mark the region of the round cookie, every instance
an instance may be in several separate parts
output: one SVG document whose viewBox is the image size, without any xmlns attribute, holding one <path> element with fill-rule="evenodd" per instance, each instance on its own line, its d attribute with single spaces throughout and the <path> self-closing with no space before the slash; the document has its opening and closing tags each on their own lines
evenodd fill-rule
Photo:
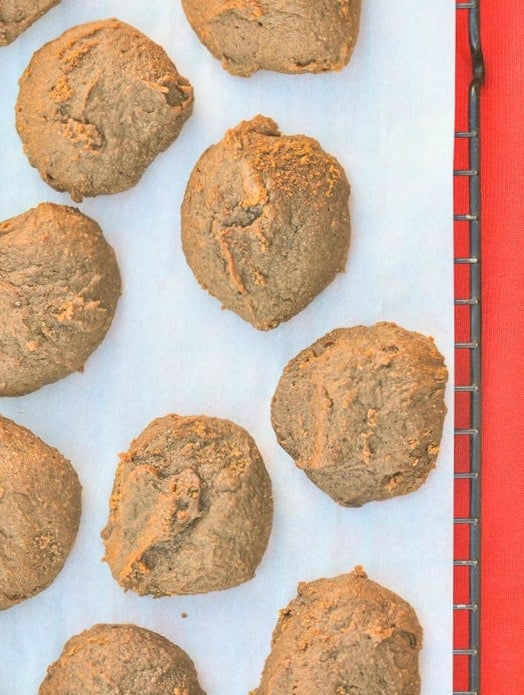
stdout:
<svg viewBox="0 0 524 695">
<path fill-rule="evenodd" d="M 422 485 L 435 465 L 440 443 L 445 413 L 444 394 L 448 374 L 443 359 L 431 338 L 404 329 L 392 323 L 379 323 L 373 326 L 360 326 L 333 330 L 300 353 L 285 367 L 272 401 L 272 424 L 280 444 L 314 483 L 341 505 L 356 507 L 373 500 L 382 500 L 412 492 Z"/>
<path fill-rule="evenodd" d="M 56 190 L 69 192 L 73 200 L 79 202 L 85 196 L 115 193 L 126 190 L 135 185 L 151 162 L 175 140 L 193 108 L 193 90 L 188 81 L 180 75 L 164 50 L 136 29 L 115 19 L 109 19 L 73 27 L 56 39 L 46 44 L 35 53 L 21 78 L 16 113 L 16 125 L 30 163 L 39 170 L 41 177 Z"/>
<path fill-rule="evenodd" d="M 0 0 L 0 46 L 9 44 L 44 14 L 61 1 L 59 0 Z"/>
<path fill-rule="evenodd" d="M 201 41 L 222 64 L 224 68 L 234 75 L 247 76 L 260 69 L 289 73 L 316 73 L 342 69 L 349 61 L 358 36 L 361 6 L 361 0 L 256 0 L 182 0 L 184 11 L 191 25 Z"/>
<path fill-rule="evenodd" d="M 49 666 L 46 677 L 39 688 L 39 695 L 107 695 L 115 693 L 130 695 L 206 695 L 199 684 L 193 661 L 182 649 L 157 633 L 132 624 L 98 624 L 68 640 L 59 659 Z"/>
<path fill-rule="evenodd" d="M 412 607 L 395 593 L 368 579 L 361 567 L 357 567 L 351 574 L 299 584 L 297 597 L 281 612 L 272 637 L 271 651 L 266 661 L 259 687 L 250 695 L 310 695 L 314 693 L 337 695 L 420 695 L 420 683 L 418 655 L 422 645 L 422 630 Z"/>
<path fill-rule="evenodd" d="M 0 416 L 0 610 L 4 610 L 37 594 L 49 586 L 61 570 L 74 543 L 79 526 L 81 506 L 81 488 L 76 472 L 70 463 L 55 449 L 46 444 L 30 431 L 8 419 Z"/>
<path fill-rule="evenodd" d="M 132 444 L 128 453 L 121 455 L 111 498 L 108 524 L 102 533 L 106 549 L 105 558 L 115 579 L 125 590 L 131 589 L 142 595 L 164 596 L 178 594 L 195 594 L 231 588 L 252 578 L 266 548 L 271 529 L 273 509 L 270 480 L 255 442 L 245 430 L 228 420 L 206 417 L 168 415 L 153 421 Z"/>
<path fill-rule="evenodd" d="M 289 319 L 306 307 L 345 267 L 351 232 L 348 207 L 350 188 L 343 170 L 337 160 L 323 151 L 317 141 L 303 135 L 281 136 L 275 122 L 263 116 L 258 116 L 227 132 L 223 140 L 206 151 L 195 166 L 188 183 L 182 206 L 182 244 L 187 261 L 201 286 L 257 329 L 268 330 Z"/>
<path fill-rule="evenodd" d="M 102 341 L 111 323 L 120 293 L 120 276 L 115 254 L 104 238 L 100 227 L 92 220 L 75 209 L 50 203 L 44 203 L 20 215 L 0 223 L 0 396 L 16 396 L 26 394 L 82 368 L 86 360 Z"/>
</svg>

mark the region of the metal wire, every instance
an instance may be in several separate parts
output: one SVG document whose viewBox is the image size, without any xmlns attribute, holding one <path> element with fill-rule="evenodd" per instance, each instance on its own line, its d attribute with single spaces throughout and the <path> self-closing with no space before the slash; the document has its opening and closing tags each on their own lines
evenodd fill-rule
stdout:
<svg viewBox="0 0 524 695">
<path fill-rule="evenodd" d="M 470 384 L 455 387 L 455 392 L 470 392 L 469 427 L 455 430 L 455 437 L 469 437 L 469 472 L 455 472 L 455 479 L 469 480 L 469 517 L 454 519 L 455 527 L 467 525 L 469 529 L 469 558 L 465 560 L 454 559 L 454 566 L 466 567 L 469 574 L 469 603 L 453 605 L 454 611 L 468 611 L 469 629 L 469 643 L 467 649 L 453 649 L 454 656 L 466 656 L 469 660 L 469 691 L 454 691 L 454 695 L 480 695 L 480 558 L 481 506 L 480 471 L 481 463 L 481 236 L 480 167 L 480 91 L 485 72 L 480 36 L 480 0 L 456 3 L 457 11 L 467 11 L 473 76 L 469 88 L 468 113 L 468 131 L 456 132 L 455 137 L 459 139 L 467 138 L 469 145 L 469 160 L 467 169 L 454 171 L 454 175 L 469 178 L 469 211 L 465 214 L 454 214 L 455 221 L 467 222 L 469 229 L 469 256 L 455 258 L 455 264 L 467 264 L 469 268 L 469 297 L 465 299 L 456 299 L 454 304 L 468 306 L 470 325 L 470 335 L 467 342 L 455 342 L 455 350 L 470 350 Z"/>
</svg>

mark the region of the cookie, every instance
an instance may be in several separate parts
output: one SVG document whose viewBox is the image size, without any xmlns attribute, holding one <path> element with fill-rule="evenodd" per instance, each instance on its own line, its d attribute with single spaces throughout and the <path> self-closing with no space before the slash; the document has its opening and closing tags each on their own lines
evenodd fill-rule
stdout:
<svg viewBox="0 0 524 695">
<path fill-rule="evenodd" d="M 418 655 L 422 645 L 422 630 L 413 608 L 395 593 L 368 579 L 361 567 L 357 567 L 351 574 L 299 584 L 297 597 L 281 612 L 273 634 L 270 654 L 266 661 L 259 687 L 250 695 L 311 695 L 318 693 L 333 695 L 420 695 Z"/>
<path fill-rule="evenodd" d="M 75 469 L 57 450 L 46 444 L 30 431 L 8 419 L 0 416 L 0 610 L 5 610 L 39 593 L 48 587 L 60 572 L 74 543 L 79 526 L 81 506 L 81 487 Z"/>
<path fill-rule="evenodd" d="M 9 44 L 13 41 L 30 26 L 53 7 L 58 4 L 61 0 L 0 0 L 0 46 Z"/>
<path fill-rule="evenodd" d="M 16 126 L 30 164 L 37 168 L 44 181 L 57 190 L 69 192 L 73 200 L 79 202 L 86 196 L 117 193 L 135 185 L 151 162 L 175 140 L 193 108 L 193 90 L 188 81 L 180 75 L 164 50 L 136 29 L 115 19 L 109 19 L 73 27 L 56 39 L 46 44 L 35 53 L 20 80 L 20 87 L 16 109 Z"/>
<path fill-rule="evenodd" d="M 17 396 L 26 394 L 81 369 L 87 359 L 102 341 L 111 323 L 120 293 L 120 275 L 115 255 L 96 222 L 72 208 L 50 203 L 44 203 L 20 215 L 0 223 L 0 396 Z"/>
<path fill-rule="evenodd" d="M 285 73 L 316 73 L 342 69 L 349 61 L 358 37 L 361 6 L 361 0 L 249 0 L 206 0 L 181 0 L 188 20 L 201 41 L 232 75 L 248 76 L 259 69 L 270 70 Z"/>
<path fill-rule="evenodd" d="M 188 263 L 201 286 L 257 329 L 268 330 L 293 317 L 308 305 L 345 267 L 351 233 L 348 206 L 350 188 L 343 169 L 334 157 L 324 152 L 317 141 L 303 135 L 281 136 L 275 121 L 262 116 L 258 116 L 227 132 L 223 140 L 206 151 L 195 166 L 187 186 L 182 206 L 182 246 Z"/>
<path fill-rule="evenodd" d="M 272 424 L 280 444 L 314 483 L 341 505 L 356 507 L 373 500 L 382 500 L 412 492 L 422 485 L 435 465 L 446 411 L 444 396 L 447 374 L 443 359 L 432 339 L 389 322 L 374 325 L 337 329 L 321 338 L 290 361 L 283 372 L 272 401 Z"/>
<path fill-rule="evenodd" d="M 39 695 L 107 695 L 114 693 L 128 695 L 206 695 L 199 684 L 194 664 L 185 651 L 157 633 L 132 624 L 98 624 L 68 640 L 59 659 L 49 666 L 46 677 L 39 688 Z"/>
<path fill-rule="evenodd" d="M 245 430 L 230 421 L 215 418 L 169 415 L 153 421 L 131 445 L 129 452 L 121 456 L 111 498 L 108 524 L 102 533 L 106 549 L 105 558 L 116 581 L 126 590 L 131 589 L 142 595 L 164 596 L 178 594 L 195 594 L 227 589 L 252 579 L 265 551 L 271 530 L 273 509 L 270 480 L 259 452 L 253 440 Z"/>
</svg>

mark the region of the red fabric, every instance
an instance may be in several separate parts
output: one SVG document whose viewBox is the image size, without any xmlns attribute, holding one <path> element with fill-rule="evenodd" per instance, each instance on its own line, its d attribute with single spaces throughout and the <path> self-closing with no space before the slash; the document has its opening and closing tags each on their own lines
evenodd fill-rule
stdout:
<svg viewBox="0 0 524 695">
<path fill-rule="evenodd" d="M 524 118 L 524 3 L 512 0 L 483 0 L 482 35 L 488 70 L 483 99 L 482 125 L 483 135 L 483 254 L 484 372 L 483 475 L 483 552 L 482 588 L 483 692 L 522 695 L 524 691 L 524 502 L 523 446 L 524 442 L 524 333 L 523 329 L 524 291 Z"/>
<path fill-rule="evenodd" d="M 482 151 L 483 381 L 483 433 L 482 504 L 481 695 L 522 695 L 524 691 L 524 397 L 524 274 L 524 3 L 519 0 L 481 0 L 482 20 L 482 38 L 487 74 L 482 93 Z M 464 29 L 467 11 L 458 11 L 457 50 L 457 119 L 459 128 L 464 130 L 464 100 L 471 68 Z M 467 690 L 467 658 L 457 659 L 455 688 Z M 455 627 L 455 646 L 467 647 L 467 624 L 460 617 Z M 456 495 L 456 511 L 467 514 L 467 487 L 458 484 Z M 467 600 L 467 576 L 458 572 L 456 578 L 456 600 Z M 457 421 L 467 421 L 467 397 L 458 396 Z M 456 213 L 464 212 L 465 192 L 461 182 L 456 188 Z M 457 364 L 457 382 L 467 383 L 467 360 L 460 358 Z M 456 252 L 464 253 L 464 238 L 456 224 L 455 237 Z M 456 280 L 457 296 L 465 296 L 467 279 L 459 275 Z M 458 532 L 455 551 L 463 553 L 468 540 Z M 456 318 L 457 332 L 467 331 L 465 314 Z M 455 165 L 463 168 L 465 154 L 458 145 Z M 468 453 L 458 451 L 457 466 L 464 457 Z"/>
</svg>

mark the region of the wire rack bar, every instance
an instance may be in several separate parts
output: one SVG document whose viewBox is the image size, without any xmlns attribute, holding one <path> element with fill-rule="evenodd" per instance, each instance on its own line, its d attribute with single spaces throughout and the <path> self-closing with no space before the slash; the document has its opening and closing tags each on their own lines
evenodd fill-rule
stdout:
<svg viewBox="0 0 524 695">
<path fill-rule="evenodd" d="M 452 653 L 458 656 L 472 656 L 477 654 L 477 650 L 471 649 L 454 649 Z"/>
<path fill-rule="evenodd" d="M 464 221 L 468 222 L 477 218 L 476 217 L 475 215 L 467 214 L 456 214 L 458 215 L 454 215 L 454 220 L 457 221 Z"/>
<path fill-rule="evenodd" d="M 469 256 L 454 258 L 454 264 L 469 266 L 469 297 L 455 300 L 455 305 L 467 307 L 469 313 L 470 335 L 467 341 L 455 343 L 455 349 L 468 350 L 470 355 L 469 379 L 467 384 L 455 386 L 455 392 L 470 393 L 469 426 L 455 429 L 455 437 L 469 438 L 469 472 L 455 472 L 455 480 L 464 480 L 469 482 L 469 517 L 454 518 L 455 527 L 467 525 L 469 532 L 469 557 L 465 559 L 454 559 L 454 566 L 467 568 L 469 575 L 469 603 L 458 603 L 453 606 L 454 611 L 469 611 L 469 643 L 466 649 L 453 649 L 454 656 L 467 657 L 469 661 L 469 690 L 454 691 L 452 695 L 480 695 L 480 554 L 481 508 L 480 471 L 481 463 L 481 268 L 480 131 L 480 92 L 485 72 L 480 35 L 480 0 L 456 3 L 457 12 L 467 10 L 469 39 L 472 61 L 472 78 L 469 88 L 468 111 L 468 130 L 455 132 L 456 139 L 468 139 L 468 163 L 466 167 L 454 171 L 454 177 L 466 177 L 469 188 L 469 211 L 454 215 L 454 221 L 467 223 L 469 232 Z"/>
<path fill-rule="evenodd" d="M 455 349 L 475 349 L 479 347 L 479 346 L 478 342 L 474 341 L 470 342 L 459 342 L 455 343 Z"/>
</svg>

